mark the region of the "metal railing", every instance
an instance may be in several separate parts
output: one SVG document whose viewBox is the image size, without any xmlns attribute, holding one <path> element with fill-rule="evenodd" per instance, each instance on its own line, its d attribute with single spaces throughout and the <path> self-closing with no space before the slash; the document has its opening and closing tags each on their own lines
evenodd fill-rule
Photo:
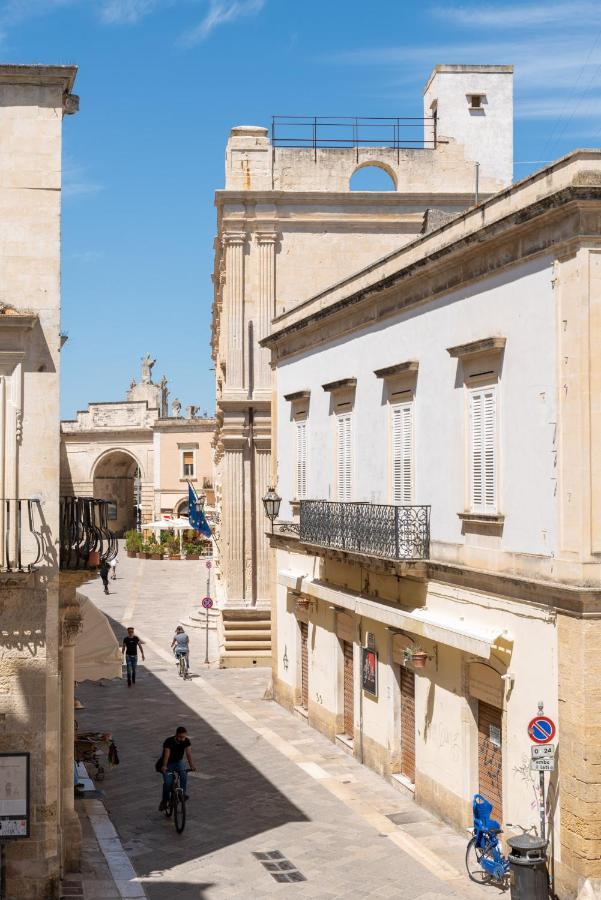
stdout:
<svg viewBox="0 0 601 900">
<path fill-rule="evenodd" d="M 41 502 L 37 499 L 0 499 L 0 572 L 25 573 L 34 571 L 43 558 L 43 548 Z"/>
<path fill-rule="evenodd" d="M 308 544 L 364 554 L 378 558 L 415 560 L 429 558 L 430 530 L 430 506 L 405 506 L 374 504 L 366 502 L 334 502 L 323 500 L 301 500 L 300 505 L 300 541 Z"/>
<path fill-rule="evenodd" d="M 117 541 L 114 534 L 108 527 L 108 515 L 109 501 L 87 497 L 66 496 L 60 499 L 60 569 L 86 569 L 94 567 L 104 560 L 113 559 L 117 552 Z"/>
<path fill-rule="evenodd" d="M 338 117 L 272 116 L 271 143 L 273 147 L 306 147 L 316 150 L 320 148 L 358 149 L 362 147 L 374 147 L 394 149 L 435 149 L 437 142 L 437 117 Z"/>
</svg>

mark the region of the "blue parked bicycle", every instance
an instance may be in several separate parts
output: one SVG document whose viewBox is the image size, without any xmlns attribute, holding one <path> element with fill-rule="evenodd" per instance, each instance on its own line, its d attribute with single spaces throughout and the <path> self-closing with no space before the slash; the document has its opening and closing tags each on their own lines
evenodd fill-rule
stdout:
<svg viewBox="0 0 601 900">
<path fill-rule="evenodd" d="M 498 836 L 503 831 L 500 825 L 496 820 L 489 818 L 492 811 L 492 804 L 479 794 L 475 794 L 473 800 L 473 835 L 468 844 L 466 851 L 466 867 L 470 880 L 480 884 L 495 882 L 503 885 L 509 874 L 509 861 L 501 852 Z M 518 825 L 523 833 L 533 830 L 535 826 L 526 829 Z M 511 827 L 511 823 L 506 823 Z"/>
</svg>

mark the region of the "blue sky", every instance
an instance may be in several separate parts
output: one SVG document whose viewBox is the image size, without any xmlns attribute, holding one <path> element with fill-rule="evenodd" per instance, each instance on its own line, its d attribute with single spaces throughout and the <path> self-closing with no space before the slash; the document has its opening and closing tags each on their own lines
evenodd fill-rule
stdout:
<svg viewBox="0 0 601 900">
<path fill-rule="evenodd" d="M 601 6 L 600 2 L 490 3 L 405 2 L 398 0 L 212 0 L 4 0 L 0 4 L 0 45 L 4 62 L 76 63 L 80 68 L 76 89 L 81 96 L 81 113 L 64 121 L 63 327 L 70 337 L 63 351 L 63 415 L 68 418 L 90 401 L 121 399 L 146 350 L 158 359 L 154 376 L 168 375 L 174 397 L 213 410 L 213 376 L 208 343 L 211 299 L 212 244 L 215 231 L 213 191 L 222 186 L 224 149 L 230 127 L 237 124 L 269 124 L 271 114 L 392 116 L 421 115 L 421 88 L 434 63 L 513 63 L 515 67 L 515 174 L 517 179 L 575 147 L 601 145 Z"/>
</svg>

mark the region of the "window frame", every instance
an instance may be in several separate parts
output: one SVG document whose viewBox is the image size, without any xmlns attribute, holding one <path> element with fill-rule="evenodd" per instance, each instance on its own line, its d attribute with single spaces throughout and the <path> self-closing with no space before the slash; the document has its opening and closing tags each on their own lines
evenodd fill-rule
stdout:
<svg viewBox="0 0 601 900">
<path fill-rule="evenodd" d="M 335 481 L 336 487 L 336 498 L 337 502 L 352 502 L 353 489 L 354 485 L 353 458 L 353 410 L 343 410 L 337 409 L 335 414 L 336 426 L 335 464 L 336 470 L 336 477 Z M 343 421 L 347 421 L 349 426 L 348 431 L 347 441 L 348 457 L 346 478 L 349 480 L 343 497 L 341 495 L 341 486 L 340 477 L 341 465 L 340 454 L 341 448 L 340 437 L 341 433 L 340 426 Z"/>
<path fill-rule="evenodd" d="M 472 515 L 498 516 L 500 508 L 500 450 L 499 381 L 488 380 L 466 385 L 467 395 L 467 498 L 466 510 Z M 474 400 L 477 397 L 481 398 L 480 421 L 480 475 L 476 479 L 476 463 L 474 443 Z M 493 408 L 490 420 L 492 424 L 492 436 L 488 438 L 486 432 L 487 427 L 486 398 L 487 393 L 493 397 Z M 490 466 L 492 470 L 492 501 L 487 498 L 487 471 L 490 465 L 486 457 L 490 450 L 492 454 Z M 478 479 L 480 483 L 480 502 L 477 502 L 474 489 Z"/>
<path fill-rule="evenodd" d="M 390 405 L 389 421 L 390 437 L 390 497 L 392 505 L 401 505 L 410 506 L 415 504 L 416 486 L 415 435 L 415 398 L 412 391 L 402 391 L 408 395 L 404 399 L 391 400 Z M 396 498 L 396 469 L 397 457 L 395 453 L 395 416 L 399 411 L 402 415 L 402 411 L 407 411 L 409 415 L 410 426 L 409 445 L 410 491 L 408 500 L 404 492 L 404 474 L 403 476 L 405 442 L 403 435 L 404 424 L 401 423 L 400 461 L 401 469 L 400 481 L 401 485 L 401 499 Z"/>
</svg>

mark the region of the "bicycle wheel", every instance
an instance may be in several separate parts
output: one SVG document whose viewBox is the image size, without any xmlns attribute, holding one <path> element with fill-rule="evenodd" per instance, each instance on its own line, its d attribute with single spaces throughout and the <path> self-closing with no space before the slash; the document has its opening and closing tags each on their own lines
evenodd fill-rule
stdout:
<svg viewBox="0 0 601 900">
<path fill-rule="evenodd" d="M 167 818 L 170 818 L 172 814 L 173 810 L 173 795 L 171 792 L 169 799 L 166 804 L 165 809 L 165 814 Z"/>
<path fill-rule="evenodd" d="M 178 834 L 182 833 L 184 829 L 186 820 L 186 805 L 183 791 L 180 787 L 174 794 L 173 810 L 175 827 Z"/>
<path fill-rule="evenodd" d="M 179 676 L 185 679 L 186 677 L 186 672 L 185 659 L 183 654 L 179 654 Z"/>
<path fill-rule="evenodd" d="M 487 863 L 492 866 L 497 861 L 495 855 L 495 847 L 488 843 L 482 848 L 476 846 L 476 838 L 472 837 L 467 846 L 466 853 L 466 867 L 469 879 L 478 884 L 486 884 L 492 881 L 499 881 L 482 865 Z"/>
</svg>

